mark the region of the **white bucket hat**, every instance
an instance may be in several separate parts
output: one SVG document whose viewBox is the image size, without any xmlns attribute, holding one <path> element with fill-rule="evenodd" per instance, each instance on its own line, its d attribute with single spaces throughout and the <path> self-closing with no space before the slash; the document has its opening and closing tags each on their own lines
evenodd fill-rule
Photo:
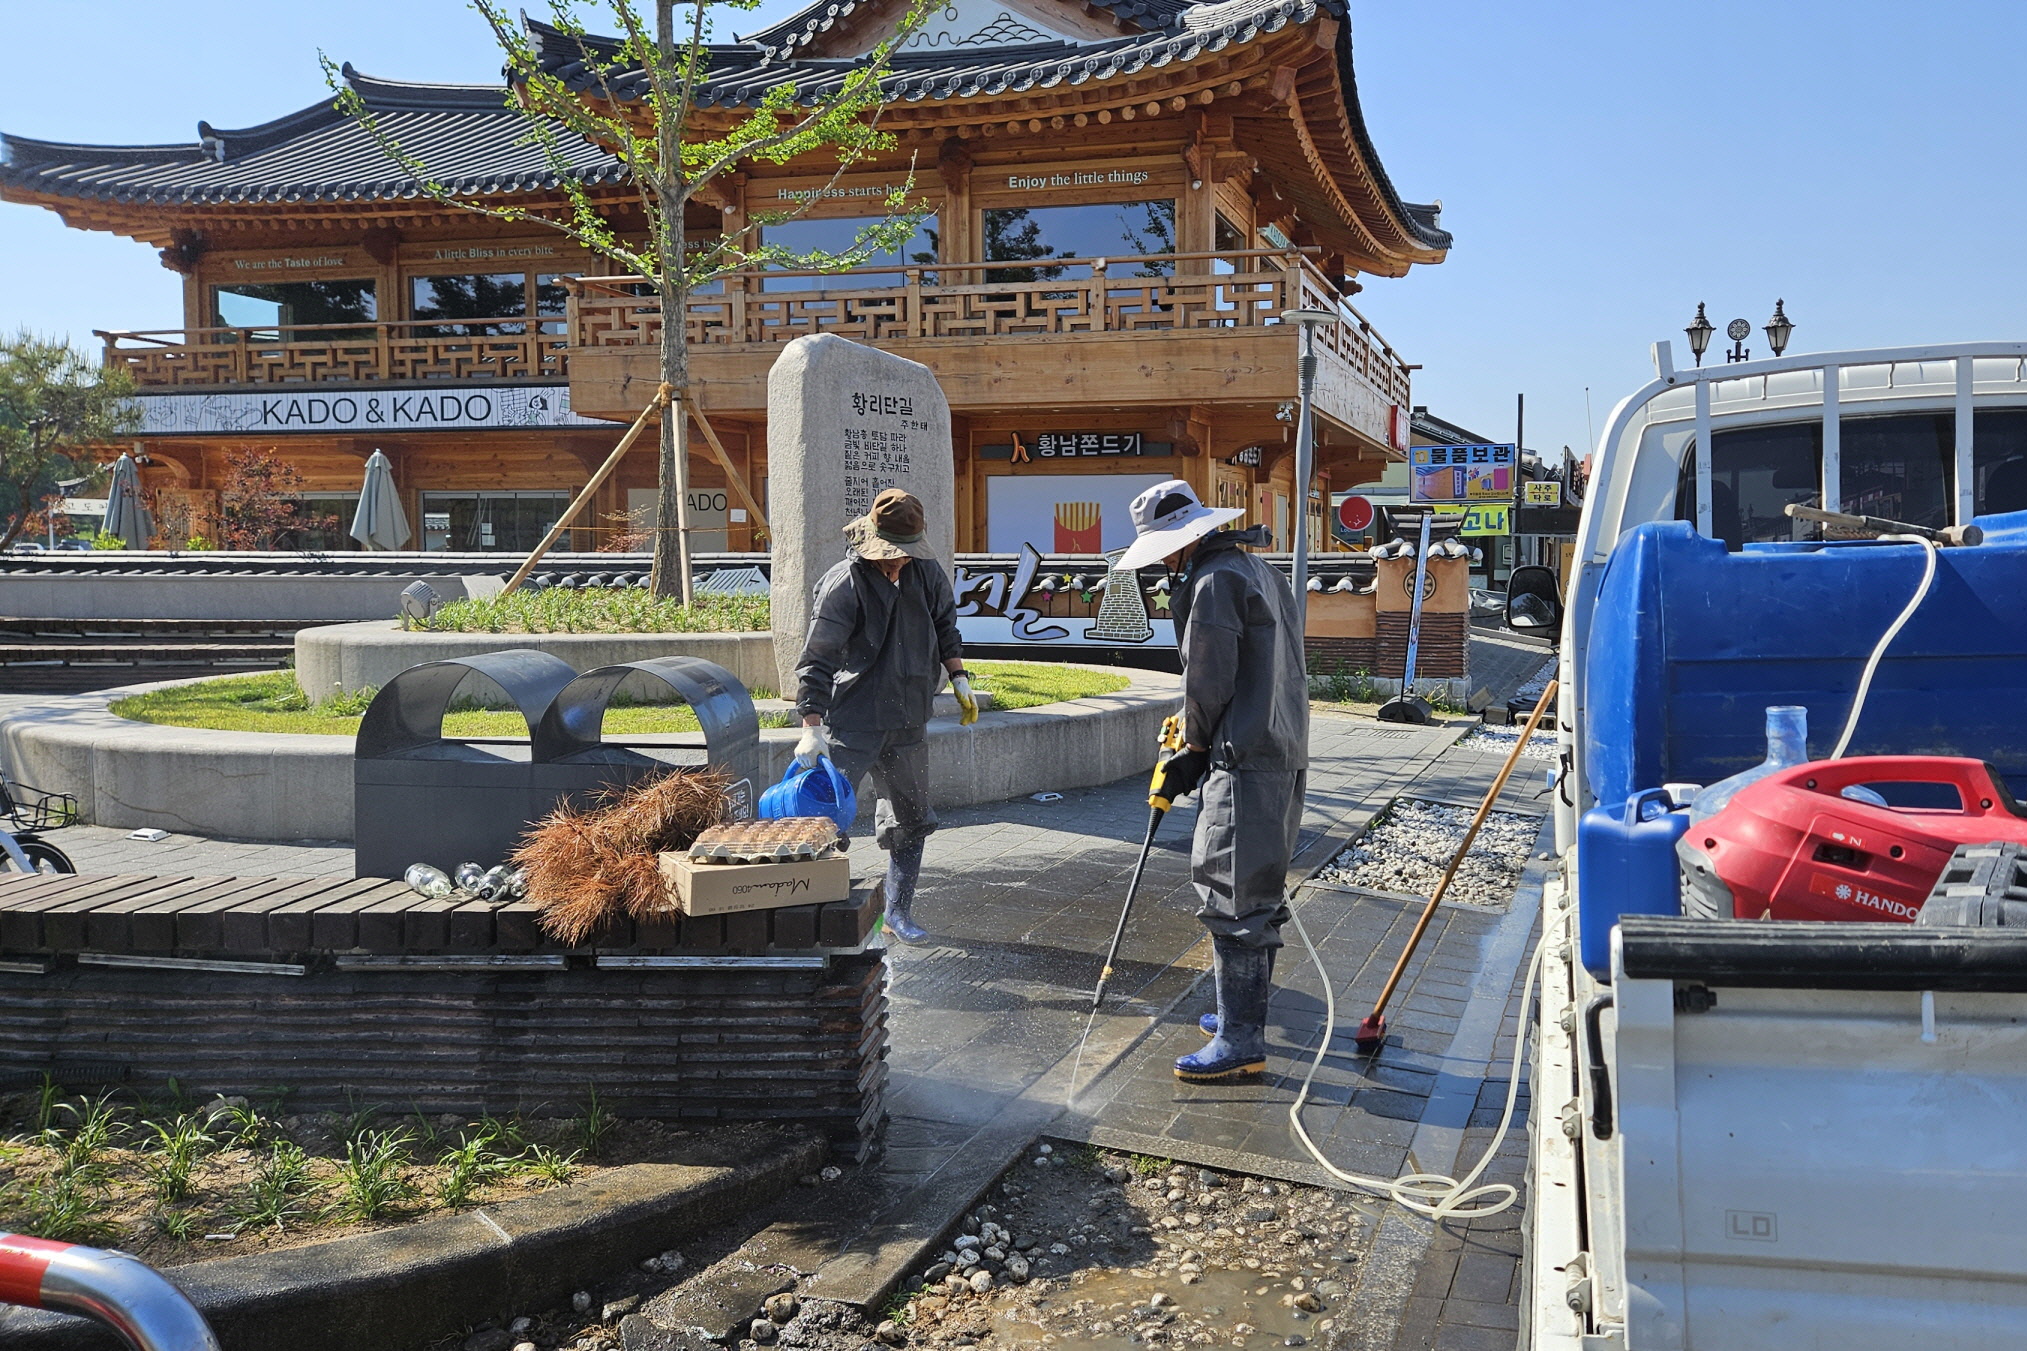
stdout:
<svg viewBox="0 0 2027 1351">
<path fill-rule="evenodd" d="M 1137 569 L 1158 562 L 1245 513 L 1239 508 L 1209 508 L 1202 503 L 1188 483 L 1181 480 L 1170 480 L 1146 489 L 1134 499 L 1129 510 L 1137 537 L 1113 566 L 1119 570 Z"/>
</svg>

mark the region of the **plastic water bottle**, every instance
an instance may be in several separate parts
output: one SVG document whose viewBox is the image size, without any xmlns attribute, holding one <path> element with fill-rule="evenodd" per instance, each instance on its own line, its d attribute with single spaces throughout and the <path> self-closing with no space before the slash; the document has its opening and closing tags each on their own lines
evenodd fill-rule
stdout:
<svg viewBox="0 0 2027 1351">
<path fill-rule="evenodd" d="M 1758 766 L 1703 788 L 1692 798 L 1691 823 L 1700 822 L 1723 810 L 1740 790 L 1779 770 L 1807 762 L 1807 710 L 1801 706 L 1773 706 L 1766 709 L 1767 758 Z"/>
<path fill-rule="evenodd" d="M 450 896 L 454 889 L 451 880 L 439 869 L 425 863 L 417 863 L 410 866 L 404 874 L 404 880 L 417 893 L 433 899 L 439 899 Z"/>
</svg>

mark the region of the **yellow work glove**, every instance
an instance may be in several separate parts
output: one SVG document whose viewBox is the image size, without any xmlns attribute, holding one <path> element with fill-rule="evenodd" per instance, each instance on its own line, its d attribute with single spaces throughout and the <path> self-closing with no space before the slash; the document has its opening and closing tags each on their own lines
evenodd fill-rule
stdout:
<svg viewBox="0 0 2027 1351">
<path fill-rule="evenodd" d="M 979 717 L 979 711 L 967 674 L 959 673 L 952 676 L 951 681 L 952 689 L 960 707 L 960 725 L 969 726 L 977 722 Z"/>
</svg>

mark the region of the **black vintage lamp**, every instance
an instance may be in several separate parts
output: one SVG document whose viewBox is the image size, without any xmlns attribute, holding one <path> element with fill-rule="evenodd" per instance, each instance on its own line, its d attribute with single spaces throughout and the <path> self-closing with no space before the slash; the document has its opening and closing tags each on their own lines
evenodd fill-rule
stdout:
<svg viewBox="0 0 2027 1351">
<path fill-rule="evenodd" d="M 1777 299 L 1774 313 L 1764 327 L 1771 348 L 1777 358 L 1782 355 L 1791 335 L 1794 326 L 1784 313 L 1784 301 Z"/>
<path fill-rule="evenodd" d="M 1714 327 L 1706 317 L 1704 302 L 1699 302 L 1695 318 L 1685 330 L 1696 365 L 1700 367 L 1701 362 L 1708 348 Z"/>
</svg>

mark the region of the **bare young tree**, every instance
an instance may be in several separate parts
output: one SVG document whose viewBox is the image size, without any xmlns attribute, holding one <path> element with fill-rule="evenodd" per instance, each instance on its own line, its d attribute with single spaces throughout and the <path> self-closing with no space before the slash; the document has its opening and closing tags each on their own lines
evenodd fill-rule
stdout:
<svg viewBox="0 0 2027 1351">
<path fill-rule="evenodd" d="M 791 80 L 770 86 L 759 103 L 727 119 L 720 110 L 701 117 L 697 91 L 709 80 L 714 11 L 751 11 L 759 0 L 653 0 L 652 27 L 632 0 L 604 0 L 615 37 L 595 39 L 578 16 L 578 0 L 550 0 L 552 26 L 575 46 L 578 59 L 568 80 L 545 69 L 536 43 L 500 0 L 473 0 L 506 55 L 509 103 L 528 123 L 527 143 L 540 149 L 568 202 L 563 211 L 543 211 L 456 193 L 389 135 L 327 57 L 323 62 L 341 109 L 361 123 L 433 199 L 503 221 L 540 224 L 653 284 L 662 310 L 660 379 L 677 392 L 678 406 L 662 410 L 653 593 L 692 600 L 688 521 L 687 400 L 689 360 L 685 315 L 689 294 L 736 270 L 768 265 L 843 271 L 904 246 L 924 214 L 911 208 L 913 173 L 884 199 L 884 213 L 840 252 L 798 252 L 765 241 L 762 228 L 797 216 L 823 193 L 814 194 L 790 211 L 751 213 L 743 227 L 694 240 L 685 232 L 685 206 L 709 185 L 749 164 L 829 159 L 833 178 L 896 144 L 878 125 L 891 54 L 927 12 L 917 0 L 893 36 L 852 67 L 831 91 L 806 98 Z M 623 233 L 587 186 L 576 155 L 586 141 L 605 148 L 624 166 L 646 227 L 644 239 Z"/>
</svg>

